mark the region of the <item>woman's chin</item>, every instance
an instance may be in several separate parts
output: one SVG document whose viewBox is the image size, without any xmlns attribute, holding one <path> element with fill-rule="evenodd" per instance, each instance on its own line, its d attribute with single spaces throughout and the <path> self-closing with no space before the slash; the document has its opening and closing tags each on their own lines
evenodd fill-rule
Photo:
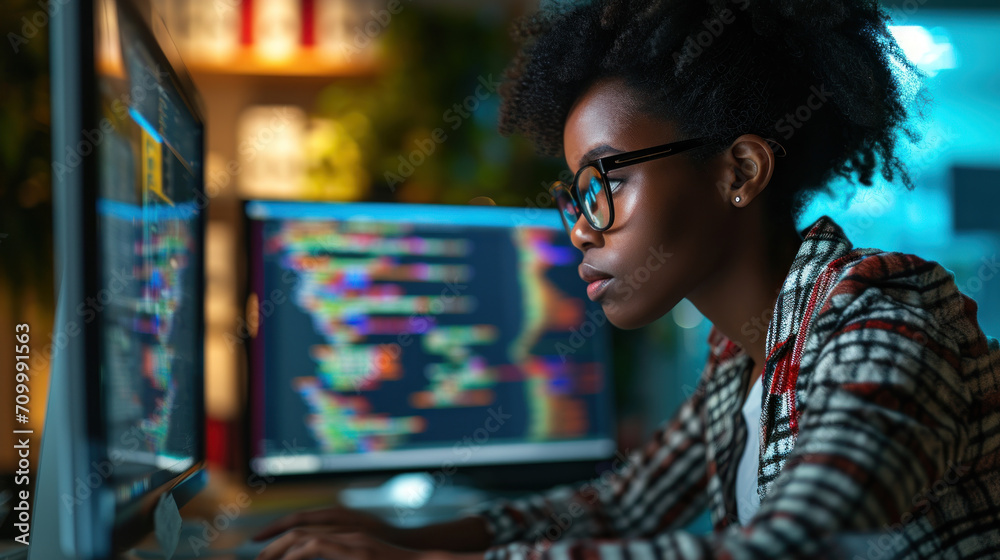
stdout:
<svg viewBox="0 0 1000 560">
<path fill-rule="evenodd" d="M 637 313 L 635 309 L 630 309 L 629 307 L 616 305 L 614 302 L 602 302 L 602 307 L 609 322 L 616 327 L 623 330 L 634 330 L 645 326 L 649 324 L 653 321 L 641 313 Z"/>
</svg>

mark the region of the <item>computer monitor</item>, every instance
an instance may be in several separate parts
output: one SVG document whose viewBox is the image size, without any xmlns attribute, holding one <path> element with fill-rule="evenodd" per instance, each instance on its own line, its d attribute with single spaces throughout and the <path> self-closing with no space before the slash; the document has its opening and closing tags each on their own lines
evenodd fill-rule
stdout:
<svg viewBox="0 0 1000 560">
<path fill-rule="evenodd" d="M 73 0 L 62 2 L 51 18 L 53 173 L 57 300 L 50 391 L 32 523 L 30 557 L 45 560 L 107 558 L 148 534 L 156 522 L 166 531 L 179 519 L 176 509 L 204 484 L 203 329 L 203 244 L 206 203 L 203 193 L 203 114 L 200 101 L 159 18 L 146 5 L 126 0 Z"/>
<path fill-rule="evenodd" d="M 248 459 L 252 472 L 263 477 L 342 473 L 382 473 L 427 470 L 449 474 L 471 467 L 574 462 L 593 471 L 594 462 L 612 457 L 615 447 L 610 358 L 610 327 L 599 305 L 589 300 L 577 269 L 582 256 L 571 244 L 555 209 L 377 203 L 309 203 L 251 201 L 246 204 L 249 257 L 248 347 L 249 351 Z"/>
</svg>

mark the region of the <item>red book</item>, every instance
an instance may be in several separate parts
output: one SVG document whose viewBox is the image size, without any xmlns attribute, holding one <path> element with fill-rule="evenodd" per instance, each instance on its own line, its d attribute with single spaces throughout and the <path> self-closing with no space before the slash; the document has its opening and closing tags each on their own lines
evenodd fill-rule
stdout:
<svg viewBox="0 0 1000 560">
<path fill-rule="evenodd" d="M 206 428 L 205 441 L 206 461 L 210 466 L 228 469 L 233 468 L 234 464 L 233 457 L 235 450 L 232 443 L 233 439 L 228 421 L 211 418 L 206 416 Z"/>
<path fill-rule="evenodd" d="M 253 19 L 252 0 L 242 0 L 241 5 L 241 24 L 240 43 L 244 46 L 251 46 L 253 43 Z"/>
<path fill-rule="evenodd" d="M 301 0 L 302 24 L 302 45 L 310 48 L 315 45 L 315 0 Z"/>
</svg>

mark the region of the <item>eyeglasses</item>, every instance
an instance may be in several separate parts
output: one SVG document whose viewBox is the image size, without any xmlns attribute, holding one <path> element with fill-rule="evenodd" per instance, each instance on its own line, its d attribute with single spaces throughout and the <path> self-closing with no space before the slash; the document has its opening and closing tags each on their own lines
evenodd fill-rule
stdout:
<svg viewBox="0 0 1000 560">
<path fill-rule="evenodd" d="M 560 181 L 555 182 L 549 190 L 559 209 L 566 230 L 570 233 L 582 213 L 595 231 L 605 231 L 611 227 L 614 221 L 614 211 L 611 189 L 607 173 L 613 170 L 677 154 L 710 143 L 713 138 L 696 138 L 603 157 L 589 162 L 577 171 L 571 187 Z"/>
</svg>

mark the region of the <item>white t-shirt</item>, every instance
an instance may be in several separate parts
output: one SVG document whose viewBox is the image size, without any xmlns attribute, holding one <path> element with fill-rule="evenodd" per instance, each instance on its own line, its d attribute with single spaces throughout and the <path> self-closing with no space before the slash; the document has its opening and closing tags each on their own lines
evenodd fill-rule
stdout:
<svg viewBox="0 0 1000 560">
<path fill-rule="evenodd" d="M 735 485 L 737 512 L 740 524 L 745 526 L 758 510 L 760 503 L 757 492 L 758 480 L 761 405 L 762 399 L 762 374 L 757 379 L 748 392 L 747 398 L 742 408 L 742 412 L 747 428 L 747 439 L 745 448 L 738 464 Z"/>
</svg>

